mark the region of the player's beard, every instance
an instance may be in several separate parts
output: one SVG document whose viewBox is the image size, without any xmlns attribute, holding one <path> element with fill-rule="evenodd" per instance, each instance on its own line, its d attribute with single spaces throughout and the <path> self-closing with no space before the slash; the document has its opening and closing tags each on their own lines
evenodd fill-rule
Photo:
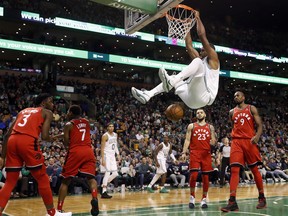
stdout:
<svg viewBox="0 0 288 216">
<path fill-rule="evenodd" d="M 198 118 L 198 120 L 199 122 L 203 122 L 205 118 L 206 117 L 201 117 L 203 118 Z"/>
<path fill-rule="evenodd" d="M 236 105 L 240 105 L 243 101 L 244 100 L 234 100 L 234 101 Z"/>
</svg>

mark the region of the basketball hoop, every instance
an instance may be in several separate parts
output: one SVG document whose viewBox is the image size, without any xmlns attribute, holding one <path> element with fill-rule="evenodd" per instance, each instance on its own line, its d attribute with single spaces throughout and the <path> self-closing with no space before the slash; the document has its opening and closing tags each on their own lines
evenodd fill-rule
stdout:
<svg viewBox="0 0 288 216">
<path fill-rule="evenodd" d="M 168 25 L 168 37 L 177 38 L 183 40 L 192 27 L 196 24 L 196 20 L 194 16 L 194 9 L 185 5 L 179 4 L 179 5 L 171 9 L 165 14 Z"/>
</svg>

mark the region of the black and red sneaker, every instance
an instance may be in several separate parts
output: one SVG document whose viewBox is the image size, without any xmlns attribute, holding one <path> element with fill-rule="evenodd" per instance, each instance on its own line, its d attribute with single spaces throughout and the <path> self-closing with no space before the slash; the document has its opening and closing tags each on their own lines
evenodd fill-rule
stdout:
<svg viewBox="0 0 288 216">
<path fill-rule="evenodd" d="M 226 212 L 234 211 L 238 211 L 239 209 L 239 208 L 236 201 L 233 202 L 233 201 L 228 200 L 228 205 L 224 207 L 221 208 L 221 211 Z"/>
<path fill-rule="evenodd" d="M 258 201 L 258 205 L 255 207 L 258 209 L 262 209 L 267 207 L 266 202 L 266 198 L 264 197 L 260 198 L 259 196 Z"/>
</svg>

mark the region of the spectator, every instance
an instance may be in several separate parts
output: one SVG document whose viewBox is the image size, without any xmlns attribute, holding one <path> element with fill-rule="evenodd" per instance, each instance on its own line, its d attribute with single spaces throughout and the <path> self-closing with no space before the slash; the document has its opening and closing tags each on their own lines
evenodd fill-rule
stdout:
<svg viewBox="0 0 288 216">
<path fill-rule="evenodd" d="M 144 183 L 150 182 L 154 176 L 154 170 L 147 162 L 147 161 L 146 157 L 143 157 L 139 166 L 137 168 L 136 166 L 137 178 L 136 176 L 138 183 L 138 189 L 140 190 L 144 190 Z"/>
<path fill-rule="evenodd" d="M 179 163 L 180 162 L 176 161 L 175 162 L 169 165 L 168 170 L 168 176 L 172 179 L 173 183 L 173 187 L 176 187 L 183 188 L 186 180 L 186 176 L 181 174 Z M 180 180 L 180 183 L 177 181 Z"/>
</svg>

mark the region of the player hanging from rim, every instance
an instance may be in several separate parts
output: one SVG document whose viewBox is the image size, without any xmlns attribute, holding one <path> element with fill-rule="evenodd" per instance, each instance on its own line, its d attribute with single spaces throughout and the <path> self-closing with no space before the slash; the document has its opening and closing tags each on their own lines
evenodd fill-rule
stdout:
<svg viewBox="0 0 288 216">
<path fill-rule="evenodd" d="M 205 28 L 200 18 L 199 11 L 194 11 L 195 15 L 197 32 L 203 47 L 199 53 L 192 45 L 192 40 L 190 32 L 188 32 L 185 38 L 186 48 L 188 53 L 192 60 L 192 62 L 179 73 L 176 75 L 169 76 L 164 68 L 160 68 L 159 72 L 159 76 L 162 82 L 154 88 L 150 90 L 140 90 L 133 87 L 131 89 L 132 95 L 143 104 L 145 104 L 153 97 L 164 92 L 169 92 L 173 88 L 175 88 L 175 94 L 179 96 L 186 105 L 192 109 L 196 109 L 213 103 L 218 93 L 219 77 L 220 63 L 214 45 L 209 42 L 206 36 Z"/>
</svg>

